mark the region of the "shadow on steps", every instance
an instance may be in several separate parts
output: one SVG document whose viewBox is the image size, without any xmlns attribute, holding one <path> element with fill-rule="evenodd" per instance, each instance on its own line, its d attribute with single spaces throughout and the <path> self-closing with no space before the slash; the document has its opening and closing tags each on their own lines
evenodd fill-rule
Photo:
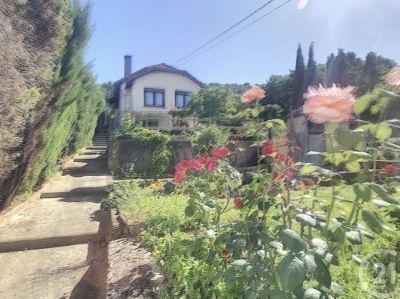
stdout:
<svg viewBox="0 0 400 299">
<path fill-rule="evenodd" d="M 101 218 L 99 230 L 99 235 L 103 235 L 102 239 L 93 240 L 89 242 L 87 258 L 87 264 L 90 266 L 85 274 L 74 288 L 69 298 L 72 299 L 105 299 L 107 295 L 107 280 L 108 258 L 108 244 L 111 239 L 111 210 L 105 210 L 106 214 Z"/>
<path fill-rule="evenodd" d="M 108 185 L 103 187 L 86 187 L 76 188 L 66 192 L 42 192 L 40 198 L 58 198 L 85 197 L 95 197 L 93 196 L 103 197 L 107 196 L 109 193 L 109 189 Z"/>
</svg>

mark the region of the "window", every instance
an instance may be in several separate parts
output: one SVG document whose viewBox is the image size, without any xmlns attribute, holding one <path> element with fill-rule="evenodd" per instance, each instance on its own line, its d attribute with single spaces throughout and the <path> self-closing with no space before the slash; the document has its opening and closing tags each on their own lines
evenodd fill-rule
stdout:
<svg viewBox="0 0 400 299">
<path fill-rule="evenodd" d="M 144 91 L 144 106 L 153 107 L 164 107 L 165 105 L 165 91 L 160 89 L 152 89 L 146 88 Z"/>
<path fill-rule="evenodd" d="M 178 108 L 182 108 L 186 106 L 187 104 L 191 99 L 191 93 L 189 92 L 180 91 L 176 91 L 175 94 L 175 106 Z"/>
<path fill-rule="evenodd" d="M 147 127 L 151 127 L 155 128 L 159 126 L 159 121 L 156 119 L 147 119 L 146 121 L 146 125 Z"/>
</svg>

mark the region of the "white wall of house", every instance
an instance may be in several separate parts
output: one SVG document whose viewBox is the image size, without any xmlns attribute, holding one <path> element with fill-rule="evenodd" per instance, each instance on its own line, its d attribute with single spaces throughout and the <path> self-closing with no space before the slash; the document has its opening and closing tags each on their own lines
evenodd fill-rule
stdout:
<svg viewBox="0 0 400 299">
<path fill-rule="evenodd" d="M 125 111 L 132 111 L 138 113 L 143 113 L 150 116 L 152 115 L 160 121 L 159 127 L 162 128 L 171 127 L 170 120 L 168 113 L 170 110 L 175 108 L 175 92 L 178 91 L 196 93 L 202 88 L 197 83 L 185 76 L 178 74 L 163 72 L 152 72 L 136 79 L 133 83 L 132 87 L 128 89 L 125 89 L 125 84 L 121 84 L 120 101 L 120 111 L 122 116 Z M 144 95 L 145 89 L 157 89 L 164 90 L 165 103 L 164 107 L 151 107 L 145 106 Z"/>
</svg>

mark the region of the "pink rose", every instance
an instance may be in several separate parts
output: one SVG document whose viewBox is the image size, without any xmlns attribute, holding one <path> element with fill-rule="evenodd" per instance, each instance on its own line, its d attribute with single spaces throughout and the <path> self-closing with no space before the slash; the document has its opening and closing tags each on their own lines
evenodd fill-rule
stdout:
<svg viewBox="0 0 400 299">
<path fill-rule="evenodd" d="M 303 109 L 303 111 L 311 121 L 317 124 L 330 123 L 339 123 L 351 120 L 352 116 L 353 107 L 356 101 L 354 94 L 356 88 L 351 86 L 344 88 L 340 88 L 335 85 L 330 88 L 325 88 L 320 85 L 319 87 L 309 87 L 307 92 L 304 96 L 305 102 Z"/>
</svg>

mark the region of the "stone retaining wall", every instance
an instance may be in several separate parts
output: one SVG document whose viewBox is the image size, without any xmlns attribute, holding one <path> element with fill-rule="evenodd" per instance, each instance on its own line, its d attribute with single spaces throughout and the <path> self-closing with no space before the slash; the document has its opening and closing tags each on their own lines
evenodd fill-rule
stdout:
<svg viewBox="0 0 400 299">
<path fill-rule="evenodd" d="M 142 172 L 148 167 L 150 159 L 150 154 L 145 146 L 136 143 L 126 138 L 119 137 L 110 140 L 108 160 L 109 168 L 114 176 L 122 177 Z M 253 141 L 241 141 L 231 141 L 228 145 L 232 153 L 230 158 L 233 166 L 239 168 L 255 166 L 257 159 L 256 149 L 252 147 Z M 190 159 L 195 157 L 194 149 L 190 142 L 182 140 L 174 140 L 170 142 L 171 153 L 172 153 L 169 167 L 168 168 L 167 175 L 173 175 L 175 171 L 175 167 L 182 159 Z"/>
</svg>

